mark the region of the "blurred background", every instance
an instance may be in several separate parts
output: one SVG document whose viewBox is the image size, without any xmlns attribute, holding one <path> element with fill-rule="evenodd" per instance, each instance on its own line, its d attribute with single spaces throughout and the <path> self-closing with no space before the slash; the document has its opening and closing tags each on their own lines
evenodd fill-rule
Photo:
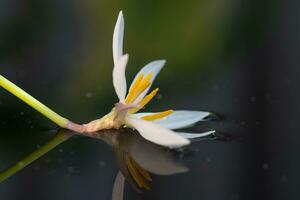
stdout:
<svg viewBox="0 0 300 200">
<path fill-rule="evenodd" d="M 227 141 L 211 140 L 194 143 L 185 152 L 175 153 L 174 158 L 188 167 L 190 172 L 167 176 L 153 175 L 151 190 L 138 193 L 126 183 L 124 199 L 192 199 L 211 200 L 224 199 L 228 200 L 251 199 L 299 199 L 300 161 L 296 155 L 300 150 L 300 108 L 298 104 L 300 97 L 298 93 L 300 80 L 299 58 L 300 40 L 299 0 L 278 1 L 274 0 L 189 0 L 143 1 L 65 0 L 0 0 L 0 73 L 62 115 L 77 122 L 87 122 L 107 114 L 117 100 L 112 83 L 112 34 L 119 10 L 123 10 L 125 18 L 125 32 L 124 51 L 130 55 L 127 71 L 128 83 L 132 80 L 136 72 L 147 63 L 156 59 L 167 59 L 167 64 L 153 84 L 161 89 L 159 95 L 145 110 L 157 111 L 171 108 L 210 111 L 219 115 L 221 120 L 199 123 L 192 131 L 215 129 L 226 137 Z M 0 184 L 0 198 L 4 200 L 67 199 L 111 199 L 112 186 L 118 170 L 112 148 L 100 139 L 75 137 L 65 142 L 12 177 Z M 0 170 L 4 169 L 39 147 L 55 135 L 58 127 L 0 87 Z"/>
</svg>

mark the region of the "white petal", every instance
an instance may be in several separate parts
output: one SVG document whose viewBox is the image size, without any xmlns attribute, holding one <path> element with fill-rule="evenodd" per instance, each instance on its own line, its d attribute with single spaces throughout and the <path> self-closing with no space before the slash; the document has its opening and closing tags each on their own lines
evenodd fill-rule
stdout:
<svg viewBox="0 0 300 200">
<path fill-rule="evenodd" d="M 118 17 L 114 30 L 113 37 L 113 55 L 114 65 L 116 65 L 118 61 L 123 55 L 123 45 L 124 27 L 124 20 L 122 11 L 120 11 Z"/>
<path fill-rule="evenodd" d="M 190 133 L 178 132 L 174 132 L 181 136 L 188 139 L 193 139 L 207 136 L 212 134 L 216 132 L 212 130 L 211 131 L 207 131 L 202 133 Z"/>
<path fill-rule="evenodd" d="M 113 72 L 113 84 L 117 95 L 121 103 L 124 103 L 127 89 L 126 79 L 125 72 L 126 67 L 128 60 L 128 54 L 122 56 L 114 67 Z"/>
<path fill-rule="evenodd" d="M 147 141 L 138 135 L 132 135 L 130 138 L 126 149 L 137 163 L 143 168 L 152 173 L 158 175 L 169 175 L 186 172 L 190 169 L 183 164 L 174 159 L 174 156 L 168 151 L 166 151 L 162 148 L 154 144 Z"/>
<path fill-rule="evenodd" d="M 125 178 L 121 172 L 119 170 L 118 172 L 114 182 L 112 193 L 112 200 L 123 200 L 124 192 L 125 182 Z"/>
<path fill-rule="evenodd" d="M 181 110 L 183 111 L 175 111 L 171 114 L 163 118 L 155 120 L 153 122 L 162 126 L 169 129 L 177 129 L 189 127 L 200 121 L 204 120 L 205 117 L 209 116 L 210 113 L 209 112 L 197 111 L 187 111 Z M 149 113 L 140 113 L 134 114 L 134 117 L 140 118 L 144 116 L 150 115 L 156 113 L 152 113 L 148 112 Z"/>
<path fill-rule="evenodd" d="M 130 87 L 131 88 L 139 75 L 141 74 L 146 75 L 149 73 L 153 73 L 152 74 L 151 82 L 154 82 L 153 81 L 165 64 L 167 62 L 164 60 L 157 60 L 149 63 L 140 70 L 136 75 Z M 136 102 L 138 102 L 146 95 L 152 84 L 142 93 L 141 94 L 135 101 Z"/>
<path fill-rule="evenodd" d="M 156 124 L 151 122 L 135 118 L 126 117 L 126 121 L 128 125 L 137 129 L 141 135 L 141 136 L 150 141 L 156 144 L 173 148 L 184 146 L 190 144 L 190 141 L 178 135 L 172 131 Z"/>
</svg>

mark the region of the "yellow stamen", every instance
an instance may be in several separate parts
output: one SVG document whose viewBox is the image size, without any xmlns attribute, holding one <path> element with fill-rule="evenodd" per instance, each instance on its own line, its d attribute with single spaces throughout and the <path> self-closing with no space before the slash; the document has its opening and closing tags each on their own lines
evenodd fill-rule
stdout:
<svg viewBox="0 0 300 200">
<path fill-rule="evenodd" d="M 133 101 L 147 88 L 151 85 L 151 83 L 150 79 L 152 78 L 153 74 L 151 73 L 149 73 L 141 82 L 139 86 L 135 95 L 135 99 L 134 97 Z"/>
<path fill-rule="evenodd" d="M 137 171 L 136 166 L 134 162 L 133 161 L 132 163 L 133 159 L 129 157 L 127 157 L 126 161 L 128 169 L 131 175 L 137 184 L 140 188 L 150 189 L 150 187 L 149 183 L 145 180 L 144 180 L 142 175 Z"/>
<path fill-rule="evenodd" d="M 132 91 L 132 93 L 131 97 L 127 99 L 126 103 L 132 103 L 145 89 L 151 85 L 151 83 L 150 79 L 151 79 L 153 75 L 154 74 L 150 73 L 146 75 L 140 82 L 138 86 L 135 90 L 136 91 Z"/>
<path fill-rule="evenodd" d="M 132 159 L 132 162 L 135 163 L 136 168 L 143 177 L 148 181 L 152 181 L 152 179 L 149 173 L 137 163 Z"/>
<path fill-rule="evenodd" d="M 1 86 L 8 91 L 23 101 L 36 110 L 55 123 L 59 126 L 65 128 L 69 121 L 69 120 L 59 115 L 49 108 L 30 95 L 20 88 L 13 83 L 8 80 L 2 76 L 0 74 L 0 86 Z"/>
<path fill-rule="evenodd" d="M 133 86 L 131 87 L 125 100 L 126 103 L 128 103 L 132 102 L 132 100 L 134 96 L 134 95 L 136 92 L 140 83 L 144 77 L 143 73 L 142 75 L 141 73 L 137 78 L 133 84 Z"/>
<path fill-rule="evenodd" d="M 162 112 L 161 112 L 150 115 L 143 116 L 142 119 L 149 121 L 150 121 L 162 118 L 167 116 L 174 112 L 174 110 L 167 110 Z"/>
<path fill-rule="evenodd" d="M 134 108 L 129 110 L 129 113 L 134 113 L 138 112 L 141 108 L 145 107 L 145 105 L 149 103 L 157 93 L 159 89 L 160 88 L 157 88 L 155 89 L 149 94 L 142 99 L 138 104 L 139 105 L 142 107 L 138 108 Z"/>
</svg>

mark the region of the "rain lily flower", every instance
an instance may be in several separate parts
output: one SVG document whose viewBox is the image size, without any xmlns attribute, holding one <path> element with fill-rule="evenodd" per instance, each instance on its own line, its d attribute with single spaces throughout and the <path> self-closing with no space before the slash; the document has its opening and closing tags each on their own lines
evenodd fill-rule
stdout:
<svg viewBox="0 0 300 200">
<path fill-rule="evenodd" d="M 135 129 L 140 133 L 142 137 L 156 144 L 173 148 L 184 146 L 190 144 L 190 139 L 206 136 L 215 132 L 209 131 L 201 133 L 188 133 L 176 132 L 172 130 L 185 128 L 203 120 L 211 114 L 209 112 L 195 111 L 180 111 L 168 110 L 160 112 L 150 112 L 144 113 L 139 111 L 149 103 L 158 92 L 158 87 L 147 94 L 155 78 L 165 64 L 166 60 L 157 60 L 149 63 L 138 72 L 128 90 L 126 80 L 125 71 L 129 56 L 123 52 L 124 18 L 121 10 L 118 17 L 113 34 L 113 59 L 114 63 L 113 74 L 113 84 L 119 101 L 108 114 L 101 118 L 82 125 L 73 122 L 59 115 L 2 76 L 0 74 L 0 85 L 13 94 L 47 117 L 61 127 L 75 131 L 83 135 L 91 135 L 96 132 L 105 129 L 118 129 L 124 127 L 130 127 Z"/>
<path fill-rule="evenodd" d="M 114 62 L 113 77 L 113 84 L 119 101 L 109 114 L 98 120 L 96 120 L 84 125 L 87 132 L 94 132 L 106 128 L 119 128 L 124 125 L 137 129 L 141 136 L 150 141 L 160 145 L 171 147 L 178 147 L 190 144 L 189 138 L 205 136 L 214 132 L 212 131 L 198 134 L 176 133 L 170 129 L 181 129 L 192 125 L 202 120 L 210 114 L 209 112 L 191 111 L 179 111 L 169 110 L 153 113 L 137 113 L 149 103 L 158 92 L 158 87 L 147 94 L 155 78 L 167 61 L 163 60 L 157 60 L 149 63 L 138 72 L 133 81 L 127 93 L 127 87 L 125 71 L 128 60 L 128 54 L 123 55 L 124 18 L 123 17 L 122 10 L 119 14 L 115 27 L 113 37 L 113 58 Z"/>
</svg>

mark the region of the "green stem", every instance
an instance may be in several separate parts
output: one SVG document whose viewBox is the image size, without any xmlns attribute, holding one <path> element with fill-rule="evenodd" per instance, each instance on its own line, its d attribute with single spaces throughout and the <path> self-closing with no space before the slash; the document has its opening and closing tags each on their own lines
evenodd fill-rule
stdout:
<svg viewBox="0 0 300 200">
<path fill-rule="evenodd" d="M 59 115 L 55 112 L 33 97 L 29 94 L 13 83 L 4 77 L 0 75 L 0 86 L 1 86 L 8 91 L 23 101 L 36 110 L 55 123 L 59 126 L 64 128 L 68 125 L 69 120 Z"/>
<path fill-rule="evenodd" d="M 0 173 L 0 183 L 1 183 L 22 169 L 48 152 L 71 137 L 71 134 L 64 133 L 66 132 L 62 130 L 54 137 L 44 145 L 30 154 L 25 157 L 19 161 L 15 164 L 1 172 Z"/>
</svg>

